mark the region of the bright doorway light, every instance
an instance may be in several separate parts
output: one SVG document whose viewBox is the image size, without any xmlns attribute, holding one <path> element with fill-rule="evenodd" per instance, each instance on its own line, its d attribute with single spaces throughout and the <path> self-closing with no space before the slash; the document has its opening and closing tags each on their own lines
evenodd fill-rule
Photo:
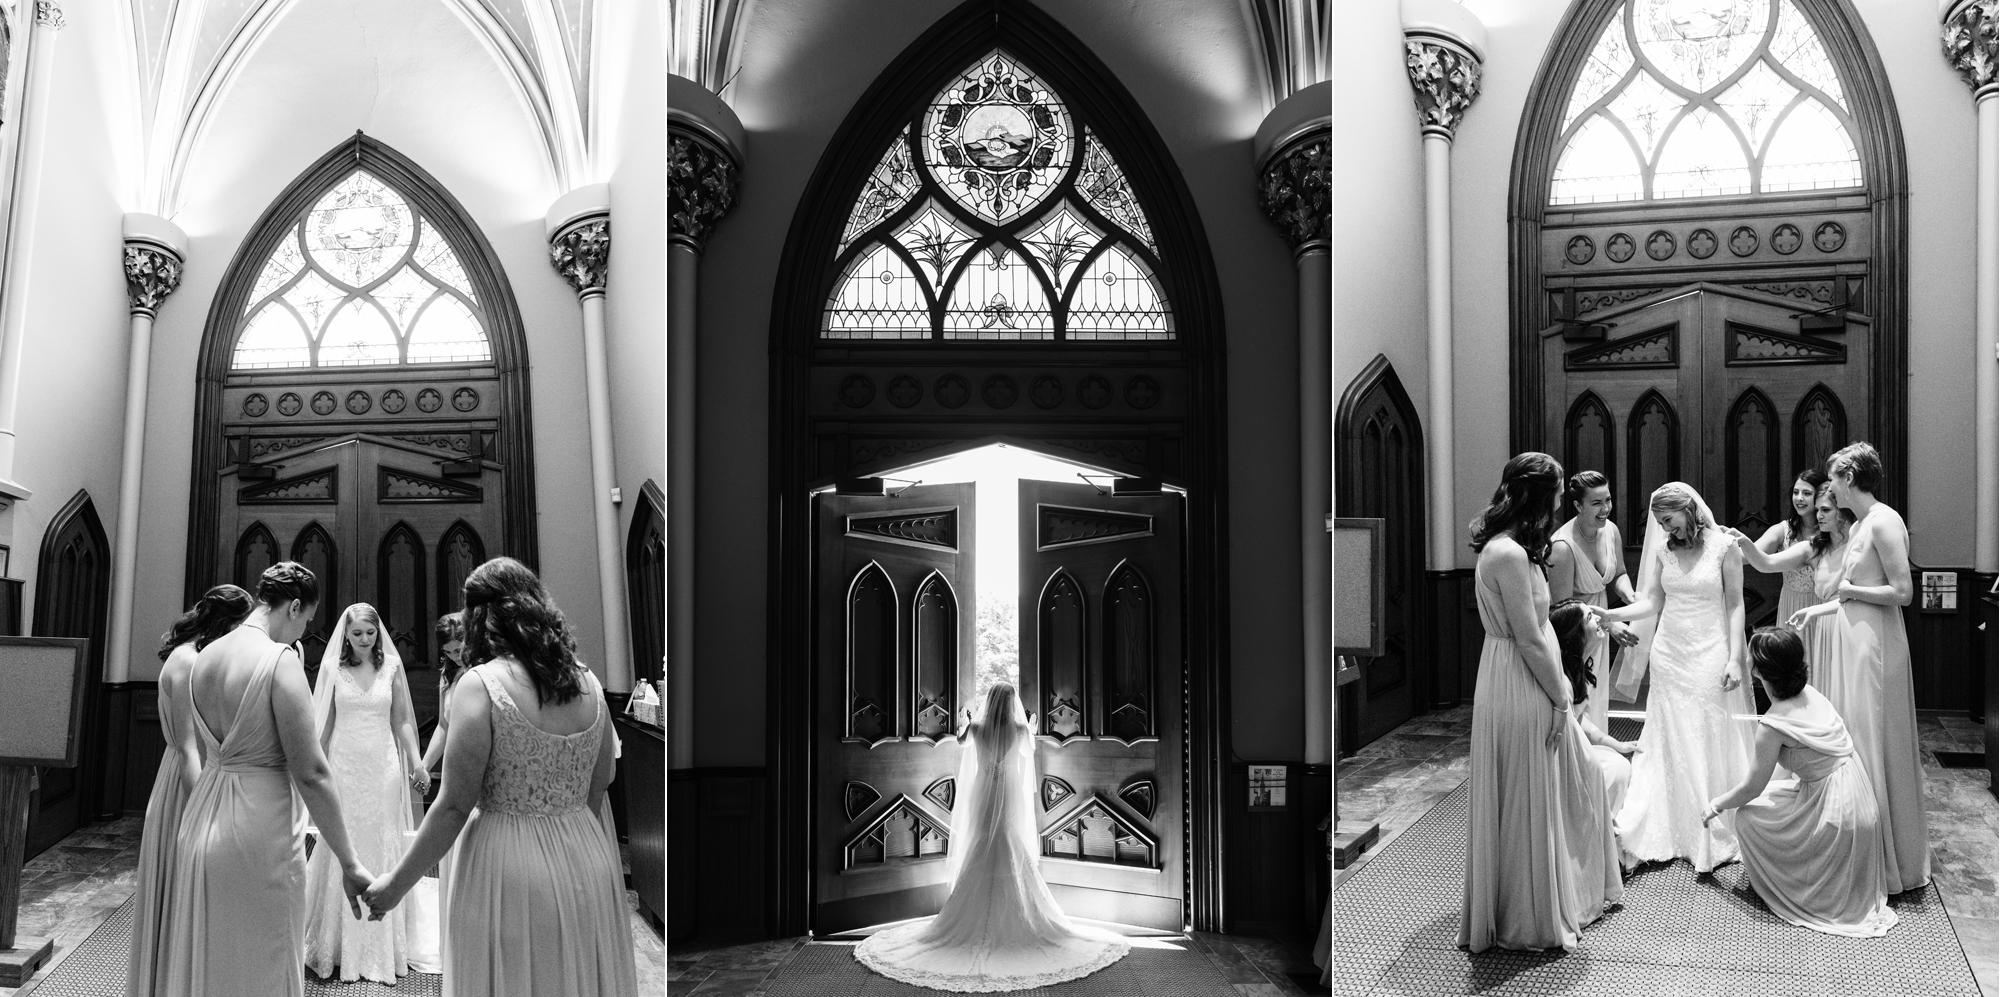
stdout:
<svg viewBox="0 0 2000 997">
<path fill-rule="evenodd" d="M 1080 474 L 1089 475 L 1101 484 L 1111 475 L 1099 469 L 1003 444 L 995 444 L 895 471 L 898 480 L 918 480 L 925 484 L 974 482 L 977 498 L 975 531 L 977 620 L 976 682 L 972 697 L 964 702 L 976 711 L 982 709 L 987 688 L 999 680 L 1019 684 L 1018 565 L 1019 481 L 1025 479 L 1083 484 Z"/>
</svg>

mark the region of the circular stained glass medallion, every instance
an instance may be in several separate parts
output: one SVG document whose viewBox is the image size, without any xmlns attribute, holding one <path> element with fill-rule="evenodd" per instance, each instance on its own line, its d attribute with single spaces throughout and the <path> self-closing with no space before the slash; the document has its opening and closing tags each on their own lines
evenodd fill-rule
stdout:
<svg viewBox="0 0 2000 997">
<path fill-rule="evenodd" d="M 1047 86 L 1008 56 L 996 51 L 965 71 L 932 100 L 923 123 L 924 160 L 938 182 L 959 205 L 989 221 L 1005 223 L 1040 203 L 1063 177 L 1074 156 L 1075 130 L 1069 113 Z"/>
</svg>

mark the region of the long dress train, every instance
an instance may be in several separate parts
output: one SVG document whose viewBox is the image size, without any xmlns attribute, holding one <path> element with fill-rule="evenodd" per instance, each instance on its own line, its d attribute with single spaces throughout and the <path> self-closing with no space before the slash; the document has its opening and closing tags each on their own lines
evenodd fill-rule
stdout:
<svg viewBox="0 0 2000 997">
<path fill-rule="evenodd" d="M 1824 671 L 1828 682 L 1823 692 L 1846 723 L 1856 752 L 1875 792 L 1883 832 L 1888 892 L 1898 893 L 1924 886 L 1931 878 L 1924 782 L 1913 699 L 1910 653 L 1902 608 L 1845 599 L 1828 621 L 1833 638 Z M 1860 541 L 1864 524 L 1856 523 L 1845 557 L 1844 576 L 1856 586 L 1880 586 L 1888 583 L 1878 550 Z M 1908 532 L 1898 512 L 1879 503 L 1867 515 L 1887 519 L 1876 528 Z"/>
<path fill-rule="evenodd" d="M 1713 527 L 1700 530 L 1701 553 L 1686 571 L 1673 551 L 1661 552 L 1660 578 L 1665 600 L 1651 648 L 1651 682 L 1644 725 L 1624 806 L 1616 818 L 1618 837 L 1630 864 L 1687 857 L 1697 872 L 1707 872 L 1738 857 L 1735 835 L 1725 822 L 1714 822 L 1705 830 L 1700 817 L 1709 800 L 1737 786 L 1748 771 L 1753 748 L 1755 707 L 1748 681 L 1727 692 L 1720 685 L 1730 657 L 1722 571 L 1732 538 Z"/>
<path fill-rule="evenodd" d="M 172 909 L 170 890 L 177 857 L 177 840 L 182 814 L 193 786 L 183 778 L 183 758 L 180 748 L 182 731 L 193 711 L 191 679 L 183 678 L 177 702 L 169 702 L 165 688 L 158 696 L 159 717 L 166 746 L 146 809 L 135 893 L 132 953 L 127 976 L 127 997 L 152 997 L 163 974 L 161 961 L 166 952 L 168 919 Z"/>
<path fill-rule="evenodd" d="M 1545 622 L 1539 634 L 1517 635 L 1510 629 L 1495 582 L 1486 576 L 1484 556 L 1475 570 L 1475 589 L 1485 637 L 1474 696 L 1466 866 L 1459 945 L 1477 953 L 1494 946 L 1513 949 L 1575 948 L 1585 927 L 1622 899 L 1622 883 L 1605 783 L 1572 712 L 1554 710 L 1520 655 L 1516 640 L 1543 640 L 1552 660 L 1560 660 L 1554 628 Z M 1540 617 L 1546 621 L 1547 583 L 1535 572 L 1532 593 Z M 1569 724 L 1555 750 L 1547 745 L 1551 723 Z"/>
<path fill-rule="evenodd" d="M 1792 924 L 1835 935 L 1874 937 L 1885 934 L 1899 919 L 1886 905 L 1884 858 L 1875 795 L 1865 771 L 1853 755 L 1852 742 L 1838 713 L 1820 692 L 1808 685 L 1800 692 L 1796 709 L 1777 705 L 1759 721 L 1799 742 L 1782 744 L 1778 759 L 1796 777 L 1771 782 L 1759 797 L 1733 812 L 1744 867 L 1755 890 L 1778 917 Z"/>
<path fill-rule="evenodd" d="M 333 683 L 334 710 L 327 754 L 355 858 L 368 869 L 393 869 L 403 854 L 407 832 L 412 831 L 411 794 L 391 727 L 391 711 L 397 664 L 392 658 L 384 663 L 367 689 L 360 688 L 350 666 L 323 666 L 318 681 Z M 337 975 L 344 982 L 366 979 L 391 985 L 408 972 L 411 904 L 400 904 L 380 920 L 357 920 L 350 911 L 342 887 L 342 872 L 330 849 L 316 847 L 307 866 L 305 965 L 324 980 Z"/>
<path fill-rule="evenodd" d="M 189 712 L 209 759 L 183 810 L 167 921 L 169 942 L 162 993 L 169 997 L 220 997 L 224 995 L 303 997 L 304 861 L 302 854 L 305 812 L 291 781 L 272 706 L 273 675 L 285 646 L 271 645 L 245 689 L 230 731 L 218 742 L 197 709 Z"/>
<path fill-rule="evenodd" d="M 521 712 L 488 663 L 471 670 L 491 696 L 492 745 L 478 806 L 456 844 L 448 890 L 443 990 L 446 997 L 637 997 L 636 970 L 618 855 L 587 800 L 591 778 L 609 722 L 595 678 L 586 676 L 583 694 L 599 702 L 592 727 L 571 735 L 553 735 L 533 726 Z"/>
</svg>

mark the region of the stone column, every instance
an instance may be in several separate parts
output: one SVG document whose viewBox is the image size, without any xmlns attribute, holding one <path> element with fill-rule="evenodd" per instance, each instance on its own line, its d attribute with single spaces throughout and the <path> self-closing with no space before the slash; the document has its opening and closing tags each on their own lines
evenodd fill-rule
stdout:
<svg viewBox="0 0 2000 997">
<path fill-rule="evenodd" d="M 55 49 L 59 32 L 66 24 L 60 4 L 53 0 L 37 0 L 29 40 L 12 205 L 13 226 L 7 235 L 4 283 L 0 283 L 0 509 L 31 496 L 29 490 L 15 482 L 16 428 L 22 352 L 26 336 L 28 293 L 41 182 Z"/>
<path fill-rule="evenodd" d="M 1280 103 L 1260 126 L 1252 147 L 1257 156 L 1260 207 L 1283 231 L 1294 252 L 1298 289 L 1301 504 L 1298 530 L 1302 553 L 1301 586 L 1305 763 L 1323 765 L 1331 762 L 1331 571 L 1331 540 L 1327 522 L 1332 513 L 1332 406 L 1330 192 L 1331 83 L 1309 86 Z"/>
<path fill-rule="evenodd" d="M 669 241 L 668 457 L 667 508 L 668 591 L 666 689 L 669 768 L 693 767 L 695 517 L 697 340 L 697 297 L 700 254 L 708 234 L 735 202 L 746 137 L 736 115 L 719 97 L 680 76 L 670 76 L 668 121 Z"/>
<path fill-rule="evenodd" d="M 609 186 L 595 183 L 558 198 L 546 217 L 552 263 L 577 293 L 582 307 L 587 403 L 592 476 L 591 489 L 605 646 L 605 686 L 612 691 L 630 691 L 632 684 L 623 561 L 618 536 L 618 513 L 613 498 L 615 478 L 604 322 L 604 304 L 610 248 Z"/>
<path fill-rule="evenodd" d="M 1996 64 L 2000 59 L 2000 3 L 1995 0 L 1945 0 L 1941 3 L 1943 48 L 1947 58 L 1973 91 L 1977 120 L 1975 303 L 1976 438 L 1976 497 L 1975 568 L 1984 574 L 2000 570 L 2000 98 L 2000 82 L 1996 82 Z"/>
<path fill-rule="evenodd" d="M 127 283 L 130 323 L 127 389 L 111 589 L 111 604 L 105 661 L 106 683 L 129 682 L 137 547 L 139 534 L 152 327 L 159 305 L 179 286 L 187 243 L 184 233 L 170 221 L 150 214 L 127 214 L 124 219 L 123 265 Z"/>
<path fill-rule="evenodd" d="M 1423 136 L 1425 171 L 1426 290 L 1428 341 L 1428 416 L 1425 435 L 1428 452 L 1428 558 L 1432 572 L 1453 571 L 1460 546 L 1461 522 L 1455 511 L 1455 477 L 1454 352 L 1450 196 L 1450 145 L 1455 130 L 1478 93 L 1485 29 L 1473 14 L 1450 0 L 1402 0 L 1401 12 L 1405 35 L 1405 63 L 1414 91 Z"/>
</svg>

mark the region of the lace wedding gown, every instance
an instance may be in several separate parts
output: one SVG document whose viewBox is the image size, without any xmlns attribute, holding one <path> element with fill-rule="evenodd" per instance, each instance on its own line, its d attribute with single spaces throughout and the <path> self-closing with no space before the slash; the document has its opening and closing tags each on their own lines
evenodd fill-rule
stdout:
<svg viewBox="0 0 2000 997">
<path fill-rule="evenodd" d="M 1026 989 L 1086 976 L 1119 961 L 1129 950 L 1129 943 L 1115 934 L 1073 925 L 1056 904 L 1037 867 L 1040 852 L 1033 814 L 1034 738 L 1019 718 L 1020 726 L 977 724 L 962 749 L 970 755 L 961 768 L 961 799 L 955 809 L 948 865 L 953 870 L 951 895 L 935 919 L 900 925 L 875 933 L 856 946 L 853 957 L 872 970 L 901 982 L 955 992 L 990 992 Z"/>
<path fill-rule="evenodd" d="M 318 681 L 333 683 L 333 731 L 327 753 L 355 857 L 370 870 L 391 870 L 402 857 L 406 832 L 412 830 L 411 795 L 391 726 L 393 687 L 399 662 L 386 661 L 366 690 L 355 680 L 353 668 L 337 665 L 322 668 Z M 330 849 L 315 847 L 307 868 L 306 965 L 321 978 L 333 978 L 336 965 L 342 982 L 364 979 L 392 985 L 410 970 L 410 905 L 400 905 L 379 921 L 357 920 L 351 913 L 342 890 L 341 870 Z"/>
<path fill-rule="evenodd" d="M 1748 682 L 1726 692 L 1720 685 L 1731 655 L 1723 576 L 1725 557 L 1734 540 L 1711 526 L 1700 531 L 1700 555 L 1686 568 L 1675 551 L 1661 551 L 1658 569 L 1665 598 L 1651 647 L 1651 683 L 1644 724 L 1626 798 L 1615 824 L 1622 850 L 1630 863 L 1688 858 L 1699 873 L 1737 859 L 1739 845 L 1727 821 L 1716 821 L 1704 830 L 1700 815 L 1710 799 L 1735 787 L 1747 773 L 1753 748 L 1756 715 Z"/>
</svg>

